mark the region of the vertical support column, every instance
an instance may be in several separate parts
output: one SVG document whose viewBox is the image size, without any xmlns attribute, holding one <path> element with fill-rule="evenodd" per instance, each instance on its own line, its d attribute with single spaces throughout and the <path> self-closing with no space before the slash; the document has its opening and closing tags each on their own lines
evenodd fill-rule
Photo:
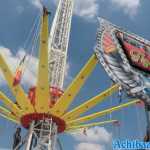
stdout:
<svg viewBox="0 0 150 150">
<path fill-rule="evenodd" d="M 57 149 L 56 148 L 57 136 L 57 126 L 54 122 L 53 127 L 53 133 L 52 131 L 51 141 L 54 141 L 51 143 L 52 149 L 53 150 Z"/>
<path fill-rule="evenodd" d="M 34 129 L 34 121 L 33 121 L 30 126 L 28 138 L 27 136 L 27 142 L 25 150 L 31 150 L 32 142 Z"/>
<path fill-rule="evenodd" d="M 52 119 L 42 119 L 44 120 L 39 120 L 39 121 L 35 123 L 35 122 L 32 123 L 29 130 L 29 134 L 26 141 L 26 145 L 25 150 L 54 150 L 56 149 L 57 139 L 57 126 L 55 122 L 54 123 Z"/>
</svg>

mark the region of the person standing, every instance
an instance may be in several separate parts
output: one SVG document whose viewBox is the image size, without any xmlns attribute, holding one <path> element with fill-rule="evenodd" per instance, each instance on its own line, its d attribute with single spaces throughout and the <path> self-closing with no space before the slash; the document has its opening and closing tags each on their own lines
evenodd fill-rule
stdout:
<svg viewBox="0 0 150 150">
<path fill-rule="evenodd" d="M 13 137 L 13 150 L 18 150 L 17 146 L 18 146 L 21 141 L 21 128 L 19 128 L 21 127 L 17 128 L 15 133 Z"/>
</svg>

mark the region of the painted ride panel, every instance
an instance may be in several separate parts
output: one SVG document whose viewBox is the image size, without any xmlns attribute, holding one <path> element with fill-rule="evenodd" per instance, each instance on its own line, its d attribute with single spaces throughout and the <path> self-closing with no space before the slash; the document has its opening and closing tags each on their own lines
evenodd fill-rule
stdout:
<svg viewBox="0 0 150 150">
<path fill-rule="evenodd" d="M 128 32 L 121 28 L 114 25 L 106 20 L 102 19 L 99 19 L 99 26 L 97 34 L 97 40 L 95 52 L 98 58 L 100 63 L 104 68 L 107 73 L 111 78 L 114 82 L 119 83 L 127 92 L 127 94 L 133 97 L 139 98 L 148 104 L 150 104 L 150 42 L 132 33 Z"/>
</svg>

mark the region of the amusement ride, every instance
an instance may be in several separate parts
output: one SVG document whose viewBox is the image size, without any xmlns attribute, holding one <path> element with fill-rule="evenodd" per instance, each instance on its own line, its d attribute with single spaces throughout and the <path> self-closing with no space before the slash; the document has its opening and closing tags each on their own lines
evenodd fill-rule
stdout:
<svg viewBox="0 0 150 150">
<path fill-rule="evenodd" d="M 149 90 L 150 88 L 150 83 L 148 79 L 150 70 L 150 57 L 149 53 L 150 49 L 150 42 L 136 35 L 122 29 L 104 19 L 99 18 L 99 26 L 97 33 L 96 45 L 93 54 L 81 70 L 66 89 L 63 89 L 67 54 L 71 25 L 74 4 L 73 0 L 59 0 L 58 6 L 56 12 L 51 28 L 49 33 L 49 17 L 51 14 L 44 5 L 40 13 L 38 27 L 41 29 L 35 35 L 32 43 L 39 42 L 39 48 L 37 80 L 36 85 L 30 88 L 28 93 L 26 93 L 20 84 L 25 68 L 26 55 L 24 56 L 16 70 L 14 75 L 1 53 L 0 56 L 0 68 L 6 80 L 11 91 L 15 97 L 16 101 L 15 102 L 1 91 L 0 92 L 0 99 L 3 104 L 0 108 L 0 116 L 26 129 L 28 133 L 24 140 L 13 148 L 17 150 L 24 146 L 24 150 L 55 150 L 58 142 L 57 137 L 59 134 L 72 132 L 82 128 L 84 130 L 91 127 L 104 125 L 108 124 L 119 123 L 119 121 L 110 119 L 102 122 L 85 123 L 92 120 L 106 115 L 113 112 L 132 105 L 143 102 L 145 105 L 147 117 L 147 134 L 144 140 L 149 141 L 150 129 L 149 125 L 150 117 L 150 98 Z M 70 110 L 68 109 L 84 84 L 98 63 L 103 66 L 105 70 L 112 80 L 113 82 L 112 86 L 104 91 L 93 97 L 76 107 Z M 116 92 L 120 92 L 120 90 L 124 91 L 132 98 L 126 103 L 120 104 L 120 105 L 87 115 L 82 115 L 103 101 Z M 58 149 L 62 149 L 60 144 Z"/>
</svg>

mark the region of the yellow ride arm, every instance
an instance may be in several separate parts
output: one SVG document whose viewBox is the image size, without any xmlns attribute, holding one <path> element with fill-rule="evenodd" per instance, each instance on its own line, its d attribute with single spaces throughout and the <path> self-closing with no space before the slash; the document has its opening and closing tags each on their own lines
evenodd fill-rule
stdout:
<svg viewBox="0 0 150 150">
<path fill-rule="evenodd" d="M 22 111 L 18 108 L 16 104 L 12 103 L 14 102 L 8 98 L 5 94 L 0 91 L 0 99 L 8 109 L 12 112 L 17 116 L 22 116 Z"/>
<path fill-rule="evenodd" d="M 6 63 L 4 59 L 0 53 L 0 68 L 2 71 L 7 81 L 9 87 L 15 97 L 18 104 L 25 114 L 25 112 L 28 112 L 29 113 L 34 111 L 32 106 L 29 100 L 24 92 L 24 91 L 20 85 L 13 86 L 14 77 L 13 74 L 9 68 L 9 67 Z"/>
<path fill-rule="evenodd" d="M 101 116 L 103 116 L 107 114 L 118 110 L 129 106 L 135 104 L 141 100 L 134 100 L 132 101 L 131 101 L 127 103 L 121 105 L 111 108 L 98 112 L 84 117 L 78 118 L 78 119 L 67 122 L 67 125 L 71 125 L 69 126 L 74 125 L 81 123 L 80 124 L 85 122 L 88 121 L 92 120 L 93 119 L 97 118 Z"/>
<path fill-rule="evenodd" d="M 19 121 L 19 118 L 16 116 L 11 113 L 13 112 L 8 111 L 8 110 L 1 106 L 0 107 L 0 114 L 2 114 L 7 117 L 12 119 L 15 120 Z"/>
<path fill-rule="evenodd" d="M 98 126 L 102 126 L 108 124 L 114 123 L 118 121 L 119 120 L 109 120 L 107 121 L 99 122 L 87 124 L 82 125 L 70 126 L 67 127 L 66 131 L 72 130 L 76 130 L 80 129 L 93 127 Z"/>
<path fill-rule="evenodd" d="M 41 28 L 40 43 L 39 58 L 38 75 L 37 81 L 36 98 L 36 102 L 35 107 L 37 112 L 43 112 L 47 113 L 49 109 L 49 104 L 50 96 L 49 89 L 48 68 L 48 39 L 49 35 L 48 28 L 48 14 L 45 8 L 44 7 L 44 12 L 43 16 L 41 20 Z"/>
<path fill-rule="evenodd" d="M 119 86 L 119 85 L 116 84 L 114 85 L 105 91 L 94 97 L 87 101 L 71 111 L 67 113 L 63 116 L 63 119 L 66 121 L 72 120 L 76 118 L 87 111 L 95 106 L 99 103 L 101 102 L 106 98 L 111 95 L 118 90 Z"/>
<path fill-rule="evenodd" d="M 98 61 L 95 55 L 92 55 L 92 56 L 87 63 L 76 77 L 65 91 L 63 95 L 59 98 L 57 102 L 54 106 L 51 111 L 51 113 L 58 116 L 62 116 L 66 111 L 74 99 L 75 97 L 78 93 L 88 77 L 94 69 Z"/>
<path fill-rule="evenodd" d="M 11 117 L 5 116 L 5 115 L 0 113 L 0 116 L 4 118 L 5 118 L 5 119 L 17 124 L 20 124 L 19 120 L 14 119 L 14 116 L 13 118 Z"/>
</svg>

